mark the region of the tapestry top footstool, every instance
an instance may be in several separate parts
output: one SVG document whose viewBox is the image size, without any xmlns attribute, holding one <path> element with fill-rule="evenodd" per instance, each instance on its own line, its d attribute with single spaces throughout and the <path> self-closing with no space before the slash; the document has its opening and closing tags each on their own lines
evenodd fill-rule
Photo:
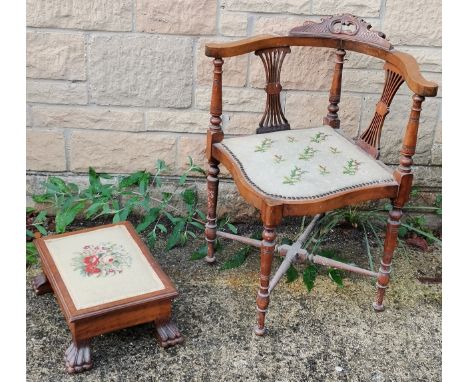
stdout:
<svg viewBox="0 0 468 382">
<path fill-rule="evenodd" d="M 147 322 L 155 322 L 158 340 L 164 348 L 182 342 L 182 337 L 174 324 L 170 322 L 172 301 L 178 294 L 172 282 L 156 262 L 129 222 L 114 224 L 36 239 L 35 243 L 41 259 L 43 274 L 36 277 L 33 282 L 36 293 L 54 292 L 71 331 L 73 340 L 65 355 L 67 370 L 70 373 L 91 369 L 92 365 L 88 339 L 98 335 Z"/>
</svg>

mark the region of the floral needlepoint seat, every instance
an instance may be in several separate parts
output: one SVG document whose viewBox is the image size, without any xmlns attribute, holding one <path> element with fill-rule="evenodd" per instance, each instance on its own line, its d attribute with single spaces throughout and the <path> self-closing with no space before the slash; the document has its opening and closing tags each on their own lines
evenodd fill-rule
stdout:
<svg viewBox="0 0 468 382">
<path fill-rule="evenodd" d="M 72 334 L 73 340 L 65 355 L 67 371 L 73 373 L 87 370 L 92 367 L 89 341 L 92 337 L 115 330 L 147 322 L 155 322 L 158 340 L 164 347 L 180 343 L 183 339 L 174 324 L 170 321 L 172 300 L 177 296 L 177 291 L 168 277 L 160 268 L 129 222 L 125 222 L 58 235 L 53 235 L 34 240 L 41 258 L 43 273 L 35 278 L 34 287 L 37 294 L 51 292 L 55 293 Z"/>
<path fill-rule="evenodd" d="M 283 199 L 317 199 L 342 192 L 348 191 L 359 187 L 380 185 L 397 186 L 391 170 L 382 163 L 375 160 L 364 151 L 344 137 L 338 132 L 328 127 L 319 127 L 309 129 L 284 131 L 226 139 L 215 145 L 219 150 L 224 150 L 231 158 L 238 170 L 247 181 L 260 192 L 265 195 Z"/>
</svg>

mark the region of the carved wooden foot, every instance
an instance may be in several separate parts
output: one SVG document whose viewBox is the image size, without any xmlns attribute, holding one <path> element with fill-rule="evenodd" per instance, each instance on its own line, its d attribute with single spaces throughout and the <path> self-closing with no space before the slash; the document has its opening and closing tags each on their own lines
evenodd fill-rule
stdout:
<svg viewBox="0 0 468 382">
<path fill-rule="evenodd" d="M 34 291 L 36 295 L 40 295 L 48 293 L 52 293 L 53 291 L 49 282 L 47 278 L 44 273 L 41 273 L 33 279 L 32 284 Z"/>
<path fill-rule="evenodd" d="M 67 349 L 65 353 L 65 360 L 67 372 L 71 374 L 83 372 L 91 369 L 93 365 L 91 357 L 91 353 L 89 345 L 89 340 L 76 342 L 74 340 Z"/>
<path fill-rule="evenodd" d="M 157 340 L 162 347 L 165 348 L 176 345 L 181 343 L 185 340 L 176 326 L 172 321 L 162 323 L 156 323 L 156 336 Z"/>
</svg>

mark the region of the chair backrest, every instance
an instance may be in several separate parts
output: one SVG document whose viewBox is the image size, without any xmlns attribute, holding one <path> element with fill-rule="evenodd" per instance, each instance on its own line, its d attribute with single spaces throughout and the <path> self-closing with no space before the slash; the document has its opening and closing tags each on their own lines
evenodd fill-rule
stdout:
<svg viewBox="0 0 468 382">
<path fill-rule="evenodd" d="M 382 32 L 371 29 L 371 25 L 360 18 L 349 14 L 326 17 L 319 22 L 307 21 L 303 25 L 292 29 L 288 36 L 262 35 L 231 43 L 217 44 L 206 44 L 205 55 L 218 59 L 253 52 L 262 59 L 266 77 L 266 107 L 256 133 L 264 133 L 291 129 L 283 112 L 280 101 L 281 85 L 280 77 L 282 65 L 286 55 L 291 52 L 290 46 L 303 46 L 335 48 L 335 65 L 331 87 L 327 114 L 323 119 L 323 123 L 334 128 L 340 128 L 340 120 L 338 115 L 341 90 L 344 57 L 349 50 L 369 55 L 385 60 L 384 69 L 386 73 L 384 87 L 372 120 L 368 128 L 361 134 L 356 143 L 370 154 L 377 158 L 380 150 L 380 138 L 384 121 L 392 101 L 401 84 L 406 81 L 410 89 L 419 96 L 435 96 L 437 92 L 437 84 L 425 80 L 420 74 L 418 65 L 413 57 L 405 53 L 395 50 Z"/>
</svg>

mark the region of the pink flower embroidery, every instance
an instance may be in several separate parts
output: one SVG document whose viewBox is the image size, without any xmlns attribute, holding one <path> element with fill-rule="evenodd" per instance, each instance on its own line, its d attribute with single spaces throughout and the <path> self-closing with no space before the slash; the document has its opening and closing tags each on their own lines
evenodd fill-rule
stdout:
<svg viewBox="0 0 468 382">
<path fill-rule="evenodd" d="M 85 245 L 82 250 L 73 259 L 74 270 L 78 271 L 84 276 L 92 276 L 97 277 L 121 274 L 125 267 L 129 268 L 131 265 L 131 258 L 122 245 L 118 245 L 114 243 L 103 243 L 105 244 L 93 245 Z"/>
</svg>

